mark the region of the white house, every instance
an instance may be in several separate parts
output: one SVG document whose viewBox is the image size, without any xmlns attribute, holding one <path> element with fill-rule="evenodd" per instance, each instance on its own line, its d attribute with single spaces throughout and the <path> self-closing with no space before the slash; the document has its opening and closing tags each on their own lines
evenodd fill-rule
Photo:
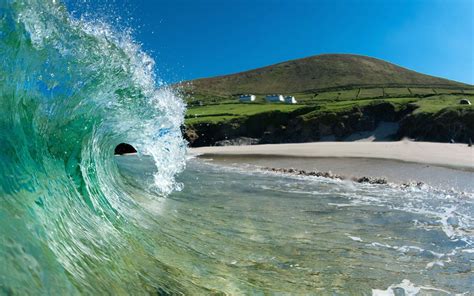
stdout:
<svg viewBox="0 0 474 296">
<path fill-rule="evenodd" d="M 251 102 L 255 101 L 256 97 L 255 95 L 240 95 L 240 99 L 239 97 L 240 102 Z"/>
<path fill-rule="evenodd" d="M 269 102 L 284 102 L 284 98 L 283 95 L 273 94 L 271 95 L 267 95 L 266 97 L 266 101 Z"/>
<path fill-rule="evenodd" d="M 288 104 L 296 104 L 297 102 L 294 96 L 286 96 L 284 99 L 285 103 Z"/>
</svg>

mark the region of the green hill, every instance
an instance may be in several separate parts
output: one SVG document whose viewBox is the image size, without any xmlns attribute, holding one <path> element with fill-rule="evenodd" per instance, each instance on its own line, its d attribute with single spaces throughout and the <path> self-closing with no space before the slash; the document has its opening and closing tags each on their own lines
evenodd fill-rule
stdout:
<svg viewBox="0 0 474 296">
<path fill-rule="evenodd" d="M 193 80 L 179 84 L 188 104 L 184 130 L 186 138 L 192 146 L 202 146 L 238 142 L 245 138 L 252 138 L 251 143 L 273 143 L 318 141 L 332 136 L 335 140 L 344 140 L 354 133 L 369 131 L 376 129 L 379 123 L 387 121 L 398 123 L 399 129 L 393 139 L 405 137 L 428 141 L 447 141 L 468 142 L 474 139 L 474 105 L 461 105 L 460 100 L 467 99 L 474 102 L 474 86 L 441 78 L 421 74 L 378 59 L 362 56 L 342 54 L 328 54 L 290 61 L 241 73 L 217 77 Z M 275 93 L 295 96 L 298 104 L 269 103 L 264 100 L 265 95 Z M 256 102 L 241 103 L 237 96 L 245 93 L 256 94 Z"/>
<path fill-rule="evenodd" d="M 434 88 L 455 89 L 472 88 L 472 86 L 462 83 L 419 73 L 379 59 L 363 56 L 347 54 L 324 54 L 285 62 L 244 72 L 210 78 L 203 78 L 185 82 L 181 84 L 185 92 L 199 95 L 227 97 L 244 93 L 260 94 L 279 93 L 285 94 L 302 93 L 314 93 L 331 90 L 380 87 L 391 88 L 407 87 L 416 88 Z"/>
</svg>

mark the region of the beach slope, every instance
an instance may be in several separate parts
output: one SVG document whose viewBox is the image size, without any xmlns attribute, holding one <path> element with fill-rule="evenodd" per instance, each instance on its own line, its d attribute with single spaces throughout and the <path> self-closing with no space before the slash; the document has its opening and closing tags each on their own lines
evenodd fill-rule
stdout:
<svg viewBox="0 0 474 296">
<path fill-rule="evenodd" d="M 474 170 L 474 149 L 465 144 L 455 144 L 405 141 L 397 142 L 322 142 L 287 144 L 274 144 L 242 146 L 225 146 L 203 147 L 190 149 L 190 153 L 198 155 L 215 155 L 224 156 L 228 155 L 253 156 L 307 157 L 316 158 L 330 157 L 345 158 L 363 158 L 386 159 L 435 165 L 447 167 Z"/>
</svg>

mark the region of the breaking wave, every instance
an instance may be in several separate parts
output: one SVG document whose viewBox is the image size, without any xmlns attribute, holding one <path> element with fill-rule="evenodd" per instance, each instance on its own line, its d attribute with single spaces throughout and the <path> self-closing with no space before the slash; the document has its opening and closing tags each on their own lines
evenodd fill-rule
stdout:
<svg viewBox="0 0 474 296">
<path fill-rule="evenodd" d="M 82 291 L 123 292 L 139 289 L 151 281 L 146 274 L 130 273 L 130 269 L 138 270 L 149 263 L 147 246 L 139 243 L 144 237 L 137 226 L 143 227 L 146 215 L 142 210 L 144 203 L 155 203 L 155 209 L 160 203 L 159 199 L 180 186 L 173 179 L 184 167 L 185 144 L 180 132 L 185 106 L 173 92 L 165 87 L 160 88 L 154 73 L 154 62 L 128 34 L 117 33 L 105 23 L 72 18 L 63 4 L 53 1 L 33 0 L 21 1 L 1 0 L 0 5 L 0 136 L 0 292 L 26 294 L 36 291 L 48 292 L 57 291 L 77 293 Z M 153 184 L 147 188 L 148 195 L 142 194 L 143 201 L 131 197 L 132 188 L 126 185 L 117 168 L 113 154 L 115 146 L 122 142 L 130 143 L 141 153 L 152 157 L 156 165 Z"/>
</svg>

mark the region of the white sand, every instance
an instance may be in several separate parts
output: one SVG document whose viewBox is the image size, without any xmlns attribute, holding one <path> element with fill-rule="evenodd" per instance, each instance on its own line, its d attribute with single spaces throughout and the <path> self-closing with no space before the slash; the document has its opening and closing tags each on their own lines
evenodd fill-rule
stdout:
<svg viewBox="0 0 474 296">
<path fill-rule="evenodd" d="M 474 169 L 474 147 L 469 147 L 465 144 L 455 144 L 423 142 L 399 141 L 401 142 L 323 142 L 288 144 L 275 144 L 244 146 L 227 146 L 203 147 L 190 149 L 191 154 L 220 155 L 252 155 L 294 157 L 349 157 L 366 158 L 387 159 L 428 164 L 460 168 Z"/>
</svg>

